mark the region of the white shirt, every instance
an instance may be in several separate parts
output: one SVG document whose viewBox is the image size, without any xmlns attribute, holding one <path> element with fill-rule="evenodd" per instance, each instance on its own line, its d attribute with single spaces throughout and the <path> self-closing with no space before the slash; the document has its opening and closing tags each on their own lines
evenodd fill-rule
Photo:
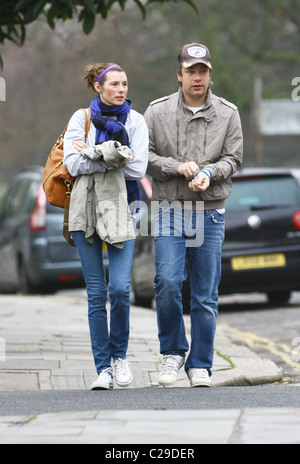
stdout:
<svg viewBox="0 0 300 464">
<path fill-rule="evenodd" d="M 188 106 L 187 108 L 193 112 L 194 114 L 194 115 L 199 111 L 203 109 L 205 105 L 203 105 L 199 107 L 192 107 Z"/>
<path fill-rule="evenodd" d="M 128 114 L 127 120 L 125 125 L 128 135 L 131 148 L 134 154 L 134 161 L 123 167 L 125 179 L 131 181 L 140 180 L 145 176 L 148 164 L 149 148 L 149 136 L 147 127 L 143 116 L 134 110 L 131 109 Z M 80 175 L 87 175 L 99 172 L 104 172 L 107 170 L 97 161 L 93 161 L 82 156 L 75 148 L 72 143 L 75 140 L 85 140 L 85 115 L 82 110 L 78 110 L 71 118 L 64 139 L 64 164 L 68 170 L 72 177 L 76 177 Z M 96 133 L 96 128 L 92 122 L 86 143 L 87 147 L 91 147 L 95 145 Z"/>
</svg>

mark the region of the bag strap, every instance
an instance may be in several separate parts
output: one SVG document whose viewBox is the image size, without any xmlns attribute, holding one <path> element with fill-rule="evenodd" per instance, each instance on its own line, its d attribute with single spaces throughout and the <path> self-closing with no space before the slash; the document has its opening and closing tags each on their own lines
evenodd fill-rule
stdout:
<svg viewBox="0 0 300 464">
<path fill-rule="evenodd" d="M 65 197 L 64 208 L 64 214 L 63 231 L 63 235 L 68 244 L 73 247 L 77 247 L 76 246 L 71 237 L 71 235 L 69 231 L 69 211 L 70 205 L 71 193 L 70 191 L 68 195 L 67 193 Z"/>
<path fill-rule="evenodd" d="M 84 111 L 85 115 L 85 142 L 87 139 L 90 128 L 91 122 L 91 107 L 89 107 L 88 113 L 85 109 L 81 108 Z"/>
</svg>

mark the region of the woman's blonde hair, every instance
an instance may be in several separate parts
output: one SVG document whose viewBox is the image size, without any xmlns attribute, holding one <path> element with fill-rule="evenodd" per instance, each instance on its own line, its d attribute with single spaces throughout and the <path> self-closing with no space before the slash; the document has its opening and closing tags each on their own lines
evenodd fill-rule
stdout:
<svg viewBox="0 0 300 464">
<path fill-rule="evenodd" d="M 87 81 L 87 86 L 88 90 L 89 88 L 96 92 L 94 86 L 98 78 L 103 71 L 111 66 L 118 66 L 113 71 L 124 72 L 122 68 L 117 65 L 116 63 L 97 63 L 95 64 L 86 66 L 84 70 L 86 74 L 82 79 Z M 103 74 L 105 75 L 100 79 L 99 83 L 102 87 L 103 86 L 107 78 L 107 74 Z"/>
</svg>

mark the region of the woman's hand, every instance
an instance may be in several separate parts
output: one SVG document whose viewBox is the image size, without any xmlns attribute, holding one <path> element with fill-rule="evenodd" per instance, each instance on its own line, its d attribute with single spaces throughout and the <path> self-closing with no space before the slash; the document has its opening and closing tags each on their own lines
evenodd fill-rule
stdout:
<svg viewBox="0 0 300 464">
<path fill-rule="evenodd" d="M 126 158 L 124 161 L 123 165 L 126 165 L 132 162 L 133 161 L 135 160 L 132 158 Z"/>
<path fill-rule="evenodd" d="M 73 146 L 76 148 L 79 153 L 80 153 L 82 149 L 87 148 L 87 147 L 86 143 L 81 140 L 76 140 L 72 142 Z"/>
</svg>

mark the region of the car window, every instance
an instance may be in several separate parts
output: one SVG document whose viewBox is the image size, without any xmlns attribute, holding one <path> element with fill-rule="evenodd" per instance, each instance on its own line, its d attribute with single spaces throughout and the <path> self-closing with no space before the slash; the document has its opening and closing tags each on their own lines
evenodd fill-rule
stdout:
<svg viewBox="0 0 300 464">
<path fill-rule="evenodd" d="M 235 178 L 233 184 L 233 190 L 231 196 L 227 199 L 226 206 L 226 210 L 253 210 L 257 209 L 282 207 L 287 206 L 300 205 L 300 187 L 296 180 L 291 176 L 275 176 L 271 177 Z"/>
<path fill-rule="evenodd" d="M 26 196 L 23 209 L 25 213 L 31 213 L 33 210 L 35 206 L 37 199 L 40 183 L 36 181 L 32 181 L 34 182 L 31 182 L 26 193 Z"/>
<path fill-rule="evenodd" d="M 57 207 L 54 206 L 47 202 L 47 214 L 63 214 L 64 210 L 64 209 Z"/>
<path fill-rule="evenodd" d="M 2 219 L 6 219 L 14 216 L 21 213 L 24 205 L 30 184 L 30 181 L 27 179 L 22 179 L 13 184 L 9 189 L 3 200 L 3 210 Z"/>
</svg>

